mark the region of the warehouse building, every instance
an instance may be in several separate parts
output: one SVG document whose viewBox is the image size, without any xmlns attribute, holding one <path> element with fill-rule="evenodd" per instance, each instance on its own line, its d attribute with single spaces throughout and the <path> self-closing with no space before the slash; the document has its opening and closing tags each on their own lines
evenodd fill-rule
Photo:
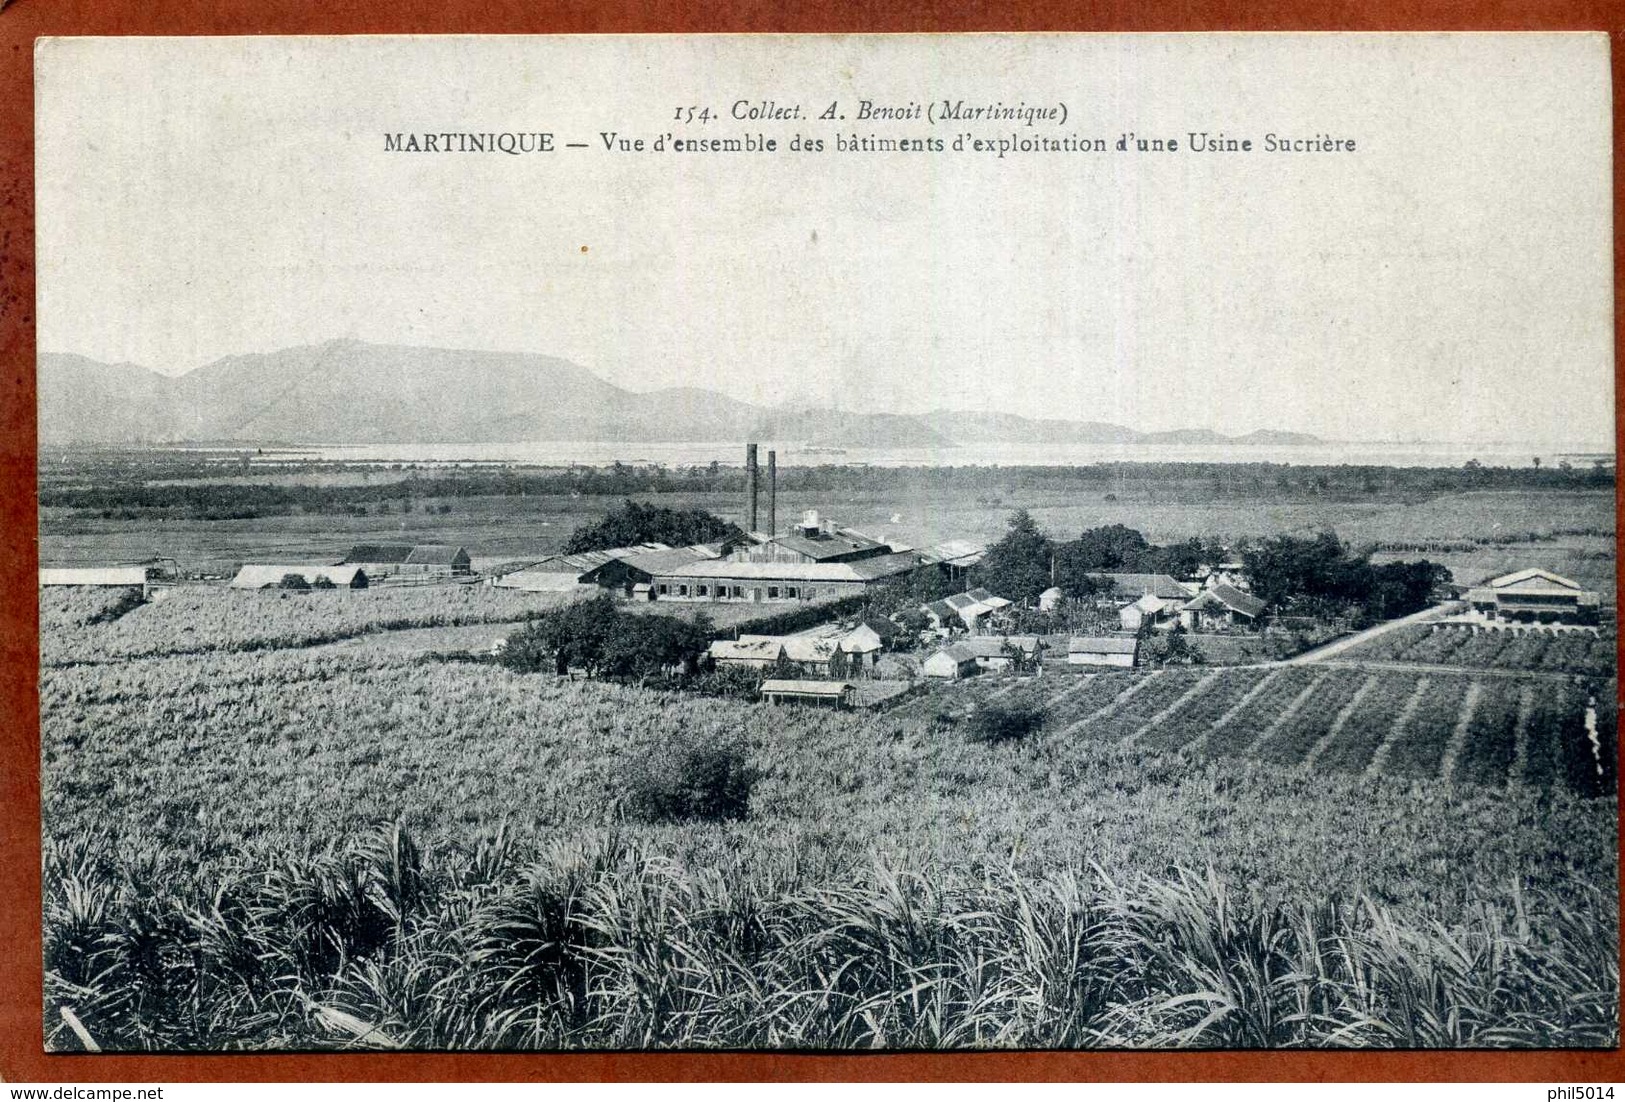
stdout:
<svg viewBox="0 0 1625 1102">
<path fill-rule="evenodd" d="M 896 553 L 870 557 L 855 561 L 817 562 L 779 562 L 741 561 L 733 558 L 700 560 L 653 577 L 652 582 L 655 600 L 730 602 L 796 602 L 859 595 L 879 581 L 911 572 L 922 564 L 919 555 L 911 553 Z"/>
<path fill-rule="evenodd" d="M 1600 599 L 1598 592 L 1584 590 L 1577 582 L 1543 569 L 1529 568 L 1495 578 L 1480 587 L 1470 590 L 1467 599 L 1473 610 L 1488 619 L 1521 622 L 1595 624 L 1599 619 Z"/>
</svg>

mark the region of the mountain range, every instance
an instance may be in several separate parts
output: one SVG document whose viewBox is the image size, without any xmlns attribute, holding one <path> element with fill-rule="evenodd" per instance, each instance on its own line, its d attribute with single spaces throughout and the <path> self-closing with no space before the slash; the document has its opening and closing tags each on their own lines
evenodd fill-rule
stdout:
<svg viewBox="0 0 1625 1102">
<path fill-rule="evenodd" d="M 742 402 L 710 390 L 681 387 L 638 393 L 613 385 L 573 362 L 543 355 L 379 345 L 349 339 L 223 359 L 178 376 L 166 376 L 134 364 L 110 364 L 67 353 L 42 353 L 38 359 L 39 438 L 42 445 L 227 442 L 268 444 L 500 443 L 553 441 L 702 442 L 741 439 L 792 441 L 827 447 L 946 447 L 974 443 L 1292 445 L 1321 443 L 1309 434 L 1268 430 L 1232 437 L 1205 429 L 1147 433 L 1103 422 L 1035 419 L 994 412 L 935 411 L 916 415 L 850 412 L 823 408 L 770 408 Z"/>
</svg>

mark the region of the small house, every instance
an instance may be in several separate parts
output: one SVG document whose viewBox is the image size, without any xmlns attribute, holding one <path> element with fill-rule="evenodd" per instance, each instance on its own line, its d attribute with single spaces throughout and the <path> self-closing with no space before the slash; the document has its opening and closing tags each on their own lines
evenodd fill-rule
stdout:
<svg viewBox="0 0 1625 1102">
<path fill-rule="evenodd" d="M 981 587 L 967 591 L 965 596 L 995 612 L 1010 607 L 1013 602 L 995 595 L 986 589 Z"/>
<path fill-rule="evenodd" d="M 975 674 L 979 668 L 976 653 L 960 642 L 940 650 L 929 656 L 922 665 L 922 673 L 927 677 L 957 680 Z"/>
<path fill-rule="evenodd" d="M 1181 624 L 1188 630 L 1197 631 L 1254 627 L 1266 607 L 1264 602 L 1231 586 L 1220 584 L 1206 590 L 1180 607 L 1179 616 Z"/>
<path fill-rule="evenodd" d="M 979 668 L 993 670 L 1007 669 L 1016 663 L 1017 659 L 1030 668 L 1036 664 L 1042 650 L 1042 641 L 1034 636 L 978 636 L 965 639 L 956 644 L 971 653 Z"/>
<path fill-rule="evenodd" d="M 1139 640 L 1135 637 L 1104 636 L 1100 637 L 1075 637 L 1069 640 L 1067 659 L 1068 665 L 1083 666 L 1101 666 L 1125 668 L 1133 668 L 1137 662 Z"/>
<path fill-rule="evenodd" d="M 872 617 L 860 621 L 858 626 L 839 640 L 839 647 L 855 668 L 874 665 L 878 654 L 889 647 L 900 632 L 897 625 L 886 619 Z"/>
<path fill-rule="evenodd" d="M 922 606 L 922 610 L 930 621 L 933 628 L 941 632 L 947 632 L 963 626 L 963 622 L 960 618 L 956 609 L 944 600 L 937 600 Z"/>
<path fill-rule="evenodd" d="M 1134 602 L 1119 609 L 1120 625 L 1124 631 L 1137 632 L 1147 625 L 1156 626 L 1174 621 L 1185 602 L 1168 600 L 1147 593 Z"/>
<path fill-rule="evenodd" d="M 1038 606 L 1041 611 L 1049 612 L 1054 611 L 1060 606 L 1065 596 L 1063 591 L 1058 587 L 1052 586 L 1040 593 L 1038 600 Z"/>
</svg>

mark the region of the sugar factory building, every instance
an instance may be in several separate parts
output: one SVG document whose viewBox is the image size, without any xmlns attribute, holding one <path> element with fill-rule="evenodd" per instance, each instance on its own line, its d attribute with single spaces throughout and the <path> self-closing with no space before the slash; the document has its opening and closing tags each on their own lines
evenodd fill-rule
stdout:
<svg viewBox="0 0 1625 1102">
<path fill-rule="evenodd" d="M 906 573 L 936 561 L 931 556 L 898 548 L 838 524 L 811 509 L 783 533 L 777 531 L 776 453 L 770 450 L 767 458 L 766 529 L 761 529 L 761 482 L 757 444 L 747 444 L 744 512 L 748 538 L 717 557 L 695 560 L 652 577 L 649 596 L 658 600 L 744 602 L 799 601 L 854 595 L 882 579 Z"/>
</svg>

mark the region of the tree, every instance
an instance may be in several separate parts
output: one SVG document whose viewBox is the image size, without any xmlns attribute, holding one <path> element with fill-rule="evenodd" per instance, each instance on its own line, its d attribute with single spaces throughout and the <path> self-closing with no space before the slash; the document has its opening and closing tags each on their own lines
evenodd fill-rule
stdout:
<svg viewBox="0 0 1625 1102">
<path fill-rule="evenodd" d="M 564 553 L 570 554 L 616 547 L 626 547 L 648 542 L 658 542 L 679 546 L 729 539 L 742 535 L 737 527 L 703 510 L 679 510 L 625 500 L 599 522 L 577 528 L 565 545 Z"/>
<path fill-rule="evenodd" d="M 309 582 L 302 574 L 294 573 L 287 573 L 282 576 L 278 584 L 279 589 L 293 591 L 307 591 L 310 587 Z"/>
<path fill-rule="evenodd" d="M 1141 559 L 1151 548 L 1142 533 L 1121 524 L 1085 529 L 1074 545 L 1073 558 L 1079 567 L 1096 572 L 1139 572 L 1141 567 Z"/>
<path fill-rule="evenodd" d="M 1042 729 L 1046 715 L 1040 708 L 1021 704 L 1002 705 L 998 704 L 986 704 L 970 716 L 966 734 L 967 742 L 991 744 L 1022 739 Z"/>
<path fill-rule="evenodd" d="M 1007 534 L 989 549 L 975 572 L 975 580 L 995 594 L 1013 601 L 1033 601 L 1049 586 L 1054 545 L 1038 528 L 1035 521 L 1025 509 L 1019 509 L 1009 518 Z"/>
</svg>

